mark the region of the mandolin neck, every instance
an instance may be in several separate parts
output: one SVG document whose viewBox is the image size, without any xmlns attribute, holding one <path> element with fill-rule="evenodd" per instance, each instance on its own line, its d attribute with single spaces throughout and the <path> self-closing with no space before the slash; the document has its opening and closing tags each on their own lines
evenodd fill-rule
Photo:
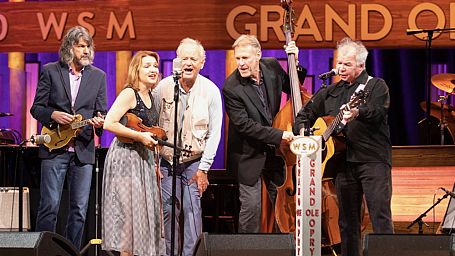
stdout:
<svg viewBox="0 0 455 256">
<path fill-rule="evenodd" d="M 89 119 L 88 119 L 72 123 L 71 126 L 72 129 L 78 129 L 85 126 L 89 124 L 89 121 L 93 119 L 93 118 Z"/>
</svg>

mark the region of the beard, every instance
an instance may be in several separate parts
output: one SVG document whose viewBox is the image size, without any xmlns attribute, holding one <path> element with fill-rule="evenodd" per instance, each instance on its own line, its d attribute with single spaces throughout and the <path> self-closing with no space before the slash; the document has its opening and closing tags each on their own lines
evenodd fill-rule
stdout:
<svg viewBox="0 0 455 256">
<path fill-rule="evenodd" d="M 81 66 L 86 66 L 90 64 L 91 63 L 90 59 L 88 55 L 84 55 L 79 58 L 75 57 L 74 60 L 75 64 Z"/>
</svg>

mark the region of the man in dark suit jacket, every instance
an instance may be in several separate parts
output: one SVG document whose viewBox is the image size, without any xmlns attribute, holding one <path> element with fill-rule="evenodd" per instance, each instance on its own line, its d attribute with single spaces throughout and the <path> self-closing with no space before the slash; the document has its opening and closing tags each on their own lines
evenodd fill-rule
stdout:
<svg viewBox="0 0 455 256">
<path fill-rule="evenodd" d="M 70 206 L 68 220 L 65 231 L 65 235 L 76 247 L 80 248 L 88 203 L 93 165 L 95 161 L 94 128 L 99 137 L 102 132 L 103 120 L 102 115 L 106 113 L 106 85 L 105 72 L 91 65 L 94 56 L 93 39 L 85 28 L 77 26 L 70 29 L 63 40 L 59 51 L 60 61 L 44 65 L 41 73 L 33 105 L 30 110 L 32 116 L 49 129 L 59 129 L 59 125 L 70 124 L 74 119 L 74 114 L 80 114 L 85 119 L 89 119 L 89 125 L 83 127 L 78 135 L 62 148 L 50 151 L 41 144 L 39 154 L 42 159 L 41 168 L 40 202 L 37 216 L 36 231 L 50 231 L 55 232 L 57 217 L 65 176 L 68 178 L 69 200 Z"/>
<path fill-rule="evenodd" d="M 251 35 L 241 35 L 232 46 L 238 67 L 226 80 L 222 90 L 226 111 L 229 117 L 228 148 L 228 161 L 227 168 L 238 175 L 241 207 L 239 217 L 239 233 L 255 233 L 260 232 L 261 225 L 261 190 L 262 178 L 265 182 L 270 196 L 274 203 L 276 192 L 275 186 L 283 182 L 284 162 L 279 158 L 275 156 L 275 148 L 279 147 L 282 142 L 291 142 L 294 137 L 292 131 L 284 131 L 271 127 L 273 118 L 279 111 L 282 91 L 290 93 L 289 77 L 275 58 L 261 58 L 261 47 L 256 37 Z M 298 49 L 292 41 L 285 49 L 288 54 L 293 54 L 298 58 Z M 299 67 L 299 76 L 303 81 L 306 71 Z"/>
</svg>

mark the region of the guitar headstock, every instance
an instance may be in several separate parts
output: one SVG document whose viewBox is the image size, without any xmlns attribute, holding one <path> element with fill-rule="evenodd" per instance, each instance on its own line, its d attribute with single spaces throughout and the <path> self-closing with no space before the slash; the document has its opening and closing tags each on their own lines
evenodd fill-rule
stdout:
<svg viewBox="0 0 455 256">
<path fill-rule="evenodd" d="M 360 106 L 360 105 L 365 103 L 365 98 L 368 96 L 369 92 L 367 91 L 361 90 L 357 92 L 356 92 L 352 95 L 350 100 L 347 105 L 349 105 L 349 108 L 354 108 Z"/>
</svg>

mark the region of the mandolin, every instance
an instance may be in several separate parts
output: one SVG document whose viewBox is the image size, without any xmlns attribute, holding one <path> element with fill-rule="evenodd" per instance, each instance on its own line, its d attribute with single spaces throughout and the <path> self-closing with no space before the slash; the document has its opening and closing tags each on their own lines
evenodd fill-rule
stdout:
<svg viewBox="0 0 455 256">
<path fill-rule="evenodd" d="M 89 124 L 89 121 L 94 118 L 82 120 L 84 118 L 79 114 L 75 114 L 73 121 L 69 124 L 64 125 L 60 124 L 54 129 L 50 129 L 44 126 L 41 131 L 41 135 L 49 135 L 51 139 L 49 143 L 42 143 L 49 149 L 50 153 L 52 150 L 61 148 L 65 146 L 79 133 L 81 128 Z"/>
</svg>

